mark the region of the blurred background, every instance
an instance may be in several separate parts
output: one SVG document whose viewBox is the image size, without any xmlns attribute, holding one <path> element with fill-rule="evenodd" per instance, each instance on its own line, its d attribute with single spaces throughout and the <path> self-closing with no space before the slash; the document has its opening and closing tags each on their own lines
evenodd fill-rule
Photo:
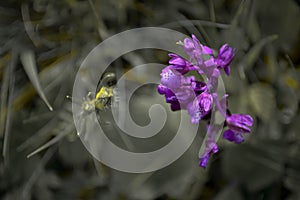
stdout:
<svg viewBox="0 0 300 200">
<path fill-rule="evenodd" d="M 300 198 L 300 115 L 299 111 L 300 83 L 300 0 L 185 0 L 180 1 L 134 0 L 107 1 L 101 0 L 62 0 L 58 1 L 42 0 L 8 0 L 0 2 L 0 79 L 1 83 L 0 124 L 0 144 L 2 155 L 0 159 L 0 199 L 7 200 L 78 200 L 116 200 L 182 200 L 206 199 L 227 200 L 249 200 L 256 199 L 273 200 L 282 199 L 295 200 Z M 122 31 L 145 26 L 164 27 L 179 31 L 188 35 L 195 34 L 202 43 L 216 49 L 226 42 L 237 49 L 237 54 L 232 64 L 230 77 L 223 76 L 226 91 L 229 95 L 229 109 L 235 113 L 249 113 L 256 121 L 244 144 L 237 145 L 221 140 L 217 141 L 221 150 L 212 157 L 207 168 L 203 169 L 198 166 L 198 152 L 205 134 L 205 123 L 200 123 L 199 133 L 189 150 L 178 160 L 169 166 L 154 172 L 142 174 L 132 174 L 120 172 L 107 167 L 94 159 L 87 151 L 78 137 L 73 121 L 72 110 L 72 102 L 65 97 L 72 94 L 74 80 L 79 67 L 83 60 L 93 48 L 107 38 Z M 156 138 L 142 142 L 123 135 L 110 119 L 110 108 L 98 112 L 100 123 L 103 123 L 109 138 L 121 147 L 143 152 L 159 148 L 167 143 L 174 135 L 180 119 L 178 112 L 172 112 L 162 96 L 157 94 L 156 86 L 150 85 L 138 89 L 130 101 L 131 117 L 141 126 L 149 124 L 148 109 L 154 102 L 165 107 L 168 118 L 165 125 Z M 153 49 L 130 52 L 112 63 L 108 71 L 121 74 L 140 64 L 152 62 L 167 64 L 169 52 Z M 139 83 L 146 71 L 137 76 L 126 77 L 131 84 Z"/>
</svg>

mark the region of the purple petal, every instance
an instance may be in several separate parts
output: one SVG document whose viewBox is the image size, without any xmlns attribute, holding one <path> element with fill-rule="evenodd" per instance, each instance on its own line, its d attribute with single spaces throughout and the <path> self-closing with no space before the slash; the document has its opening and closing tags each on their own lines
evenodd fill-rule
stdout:
<svg viewBox="0 0 300 200">
<path fill-rule="evenodd" d="M 219 51 L 220 54 L 224 53 L 224 51 L 225 53 L 228 48 L 230 46 L 227 44 L 223 44 L 225 45 L 222 45 Z"/>
<path fill-rule="evenodd" d="M 184 41 L 184 48 L 188 50 L 190 50 L 194 49 L 194 42 L 189 38 L 185 38 Z"/>
<path fill-rule="evenodd" d="M 189 56 L 190 56 L 190 60 L 194 59 L 193 58 L 193 55 L 192 54 L 195 48 L 194 45 L 193 41 L 189 38 L 185 38 L 184 41 L 184 49 Z"/>
<path fill-rule="evenodd" d="M 191 122 L 194 123 L 199 123 L 200 120 L 207 115 L 208 115 L 211 109 L 213 101 L 212 96 L 207 92 L 203 92 L 195 98 L 193 102 L 188 104 L 187 106 L 187 110 L 189 114 L 191 117 Z"/>
<path fill-rule="evenodd" d="M 216 60 L 218 67 L 224 69 L 226 74 L 229 75 L 230 73 L 230 65 L 235 55 L 236 51 L 235 49 L 231 47 L 227 44 L 225 44 L 220 48 L 218 56 Z"/>
<path fill-rule="evenodd" d="M 202 93 L 197 97 L 199 102 L 200 110 L 201 108 L 204 112 L 208 112 L 211 109 L 213 101 L 213 99 L 211 95 L 211 94 L 208 93 L 208 92 L 204 92 Z"/>
<path fill-rule="evenodd" d="M 200 42 L 194 34 L 192 34 L 192 39 L 194 44 L 194 48 L 200 50 L 201 49 L 201 45 Z"/>
<path fill-rule="evenodd" d="M 214 142 L 216 141 L 211 140 L 207 140 L 206 143 L 206 147 L 204 152 L 200 159 L 200 166 L 204 168 L 207 166 L 209 158 L 211 155 L 218 152 L 218 147 L 216 143 Z"/>
<path fill-rule="evenodd" d="M 247 126 L 252 126 L 253 124 L 253 119 L 250 115 L 244 114 L 233 114 L 229 117 L 232 118 L 234 120 L 244 124 Z"/>
<path fill-rule="evenodd" d="M 170 66 L 169 66 L 162 70 L 161 77 L 161 84 L 171 89 L 173 89 L 177 88 L 181 86 L 181 81 L 182 77 L 180 73 L 175 71 L 175 70 L 170 69 Z"/>
<path fill-rule="evenodd" d="M 226 118 L 226 122 L 229 128 L 234 131 L 243 133 L 243 132 L 247 133 L 251 131 L 251 129 L 249 127 L 253 125 L 253 120 L 251 116 L 250 115 L 240 114 L 232 114 L 231 116 L 227 116 Z"/>
<path fill-rule="evenodd" d="M 214 141 L 210 139 L 209 138 L 206 142 L 207 150 L 208 153 L 217 153 L 218 151 L 218 147 L 215 141 Z"/>
<path fill-rule="evenodd" d="M 242 135 L 243 134 L 237 133 L 236 133 L 233 131 L 229 129 L 225 131 L 224 130 L 223 137 L 223 138 L 229 141 L 234 142 L 237 144 L 239 144 L 243 142 L 244 140 L 244 139 Z"/>
<path fill-rule="evenodd" d="M 212 56 L 211 58 L 205 61 L 204 64 L 207 68 L 208 67 L 215 66 L 216 65 L 215 62 L 214 58 Z"/>
<path fill-rule="evenodd" d="M 197 70 L 198 68 L 197 66 L 193 66 L 189 61 L 175 54 L 169 54 L 169 55 L 171 59 L 169 61 L 170 66 L 168 66 L 168 68 L 173 69 L 177 71 L 183 75 L 187 73 L 192 70 Z"/>
<path fill-rule="evenodd" d="M 213 50 L 210 48 L 206 46 L 202 45 L 202 52 L 205 54 L 213 54 Z"/>
<path fill-rule="evenodd" d="M 160 84 L 158 86 L 158 90 L 159 94 L 165 94 L 167 89 L 168 88 Z"/>
<path fill-rule="evenodd" d="M 186 66 L 186 61 L 182 58 L 178 56 L 176 56 L 172 57 L 169 61 L 169 64 L 173 65 Z"/>
<path fill-rule="evenodd" d="M 206 155 L 202 157 L 201 156 L 199 166 L 203 168 L 207 168 L 206 167 L 208 163 L 209 157 L 209 155 Z"/>
<path fill-rule="evenodd" d="M 206 83 L 199 81 L 194 80 L 194 81 L 191 82 L 191 85 L 195 93 L 198 95 L 207 90 L 207 86 Z"/>
<path fill-rule="evenodd" d="M 172 103 L 171 104 L 171 109 L 172 111 L 176 111 L 181 109 L 179 102 L 174 102 Z"/>
<path fill-rule="evenodd" d="M 201 119 L 201 115 L 199 111 L 199 105 L 196 103 L 192 102 L 188 104 L 187 107 L 186 106 L 188 112 L 191 117 L 191 123 L 194 124 L 198 124 Z"/>
<path fill-rule="evenodd" d="M 182 108 L 186 108 L 187 105 L 194 100 L 196 96 L 194 91 L 193 90 L 191 86 L 183 86 L 179 88 L 178 88 L 175 93 L 176 96 Z"/>
<path fill-rule="evenodd" d="M 195 76 L 188 76 L 187 78 L 186 76 L 185 83 L 187 84 L 191 84 L 195 82 L 196 80 Z"/>
<path fill-rule="evenodd" d="M 178 100 L 175 94 L 170 90 L 169 90 L 165 93 L 166 101 L 167 103 L 171 103 L 178 102 Z"/>
<path fill-rule="evenodd" d="M 228 94 L 225 94 L 221 99 L 220 101 L 218 98 L 218 97 L 217 93 L 213 93 L 212 95 L 215 103 L 216 105 L 216 107 L 221 114 L 225 117 L 226 117 L 227 104 L 227 100 Z"/>
<path fill-rule="evenodd" d="M 230 74 L 230 65 L 229 67 L 228 65 L 224 67 L 224 70 L 227 76 L 231 75 Z"/>
</svg>

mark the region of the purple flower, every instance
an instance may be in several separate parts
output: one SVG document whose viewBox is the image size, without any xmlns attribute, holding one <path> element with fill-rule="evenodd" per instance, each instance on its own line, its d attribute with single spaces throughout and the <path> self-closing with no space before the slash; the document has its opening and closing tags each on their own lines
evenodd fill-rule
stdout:
<svg viewBox="0 0 300 200">
<path fill-rule="evenodd" d="M 207 92 L 203 92 L 195 98 L 193 102 L 187 105 L 187 109 L 189 113 L 191 116 L 191 122 L 195 124 L 197 123 L 210 112 L 212 106 L 213 100 L 212 95 Z"/>
<path fill-rule="evenodd" d="M 235 55 L 236 50 L 225 43 L 220 49 L 217 57 L 213 57 L 213 50 L 206 46 L 202 45 L 196 37 L 192 34 L 192 38 L 185 38 L 183 46 L 190 59 L 189 61 L 175 54 L 169 54 L 169 65 L 161 71 L 161 83 L 158 87 L 158 92 L 164 95 L 168 104 L 169 102 L 173 111 L 182 109 L 186 109 L 191 117 L 191 123 L 199 123 L 200 120 L 208 120 L 212 113 L 213 102 L 215 104 L 216 108 L 226 119 L 226 124 L 229 128 L 223 133 L 223 138 L 238 144 L 244 141 L 243 134 L 251 132 L 250 128 L 254 122 L 250 115 L 236 114 L 231 115 L 229 110 L 227 108 L 227 93 L 220 100 L 216 92 L 218 87 L 218 79 L 221 74 L 220 70 L 223 69 L 228 76 L 230 73 L 230 65 Z M 209 119 L 209 123 L 206 135 L 204 151 L 200 157 L 200 166 L 204 168 L 207 166 L 210 156 L 218 151 L 218 147 L 216 143 L 219 136 L 219 131 L 224 125 L 212 123 Z M 191 71 L 195 71 L 206 77 L 206 83 L 197 80 L 195 76 L 184 76 Z"/>
<path fill-rule="evenodd" d="M 166 102 L 171 104 L 171 110 L 173 111 L 180 110 L 180 104 L 177 98 L 173 92 L 171 90 L 164 86 L 160 84 L 159 86 L 158 84 L 158 91 L 160 94 L 164 94 L 166 99 Z"/>
<path fill-rule="evenodd" d="M 236 132 L 246 132 L 248 133 L 252 130 L 248 127 L 252 126 L 253 122 L 253 120 L 251 116 L 250 115 L 242 114 L 232 114 L 231 116 L 227 116 L 226 119 L 227 126 L 232 130 Z"/>
<path fill-rule="evenodd" d="M 232 114 L 231 116 L 227 116 L 226 119 L 226 123 L 229 128 L 229 130 L 226 130 L 223 135 L 223 138 L 236 143 L 238 144 L 244 141 L 243 135 L 244 133 L 248 133 L 252 130 L 250 128 L 253 124 L 253 120 L 251 116 L 243 114 Z"/>
<path fill-rule="evenodd" d="M 207 90 L 207 86 L 206 83 L 200 81 L 194 80 L 192 82 L 191 80 L 191 85 L 196 95 L 198 95 Z"/>
<path fill-rule="evenodd" d="M 193 98 L 194 100 L 196 96 L 194 91 L 192 87 L 189 85 L 185 86 L 183 86 L 179 88 L 175 91 L 175 94 L 180 104 L 182 109 L 186 109 L 188 104 L 193 101 Z"/>
<path fill-rule="evenodd" d="M 234 143 L 239 144 L 243 142 L 244 140 L 242 133 L 231 131 L 233 130 L 227 129 L 229 130 L 224 131 L 223 136 L 223 138 L 229 140 L 227 141 L 236 142 Z"/>
<path fill-rule="evenodd" d="M 170 89 L 175 89 L 180 87 L 181 85 L 182 78 L 184 78 L 180 73 L 173 69 L 172 68 L 170 65 L 162 70 L 161 77 L 161 84 L 165 86 Z"/>
<path fill-rule="evenodd" d="M 196 95 L 192 86 L 191 85 L 191 80 L 192 80 L 196 79 L 193 77 L 188 77 L 186 78 L 182 76 L 183 77 L 178 77 L 176 78 L 180 79 L 180 84 L 176 81 L 173 80 L 173 78 L 169 79 L 173 81 L 174 85 L 173 86 L 171 81 L 169 81 L 163 80 L 164 76 L 162 76 L 161 84 L 158 87 L 158 91 L 160 94 L 164 94 L 166 98 L 166 102 L 171 104 L 171 109 L 174 111 L 182 109 L 185 109 L 190 102 L 192 102 Z"/>
<path fill-rule="evenodd" d="M 227 105 L 227 100 L 228 94 L 225 94 L 219 101 L 218 96 L 218 94 L 217 93 L 213 93 L 212 95 L 215 103 L 216 105 L 216 107 L 221 114 L 225 117 L 226 117 Z"/>
<path fill-rule="evenodd" d="M 231 47 L 227 44 L 225 44 L 220 48 L 218 56 L 216 60 L 216 64 L 218 65 L 218 68 L 224 69 L 225 72 L 228 76 L 230 73 L 230 65 L 235 55 L 236 51 L 237 50 Z"/>
<path fill-rule="evenodd" d="M 208 84 L 209 90 L 213 92 L 216 91 L 218 84 L 218 78 L 220 75 L 221 74 L 215 62 L 215 60 L 212 56 L 211 58 L 205 61 L 203 66 L 200 69 L 206 75 L 208 79 Z M 199 74 L 199 69 L 198 71 Z"/>
<path fill-rule="evenodd" d="M 169 60 L 170 68 L 171 68 L 177 71 L 183 75 L 187 73 L 192 70 L 196 70 L 197 68 L 197 67 L 190 64 L 190 62 L 183 58 L 175 54 L 168 54 L 171 59 Z"/>
<path fill-rule="evenodd" d="M 201 44 L 197 38 L 196 39 L 195 35 L 192 35 L 192 39 L 189 38 L 185 38 L 184 41 L 184 48 L 186 52 L 190 57 L 190 61 L 192 61 L 194 59 L 199 63 L 197 64 L 202 64 L 203 62 L 202 54 L 213 54 L 213 50 L 210 48 Z"/>
<path fill-rule="evenodd" d="M 204 152 L 200 159 L 200 164 L 199 164 L 202 168 L 206 168 L 206 167 L 208 163 L 209 157 L 210 159 L 211 154 L 217 153 L 218 152 L 218 148 L 217 144 L 214 141 L 208 140 L 206 142 L 206 147 Z"/>
</svg>

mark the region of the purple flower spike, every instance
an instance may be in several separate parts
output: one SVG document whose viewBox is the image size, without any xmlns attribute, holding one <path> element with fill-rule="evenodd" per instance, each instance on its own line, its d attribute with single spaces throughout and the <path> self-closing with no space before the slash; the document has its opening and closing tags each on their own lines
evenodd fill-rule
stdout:
<svg viewBox="0 0 300 200">
<path fill-rule="evenodd" d="M 164 95 L 167 103 L 169 103 L 172 111 L 183 110 L 187 110 L 191 118 L 191 123 L 198 124 L 202 120 L 207 120 L 208 126 L 207 132 L 205 138 L 205 147 L 204 151 L 200 157 L 200 166 L 206 169 L 210 156 L 218 151 L 218 147 L 216 143 L 219 135 L 219 131 L 224 125 L 214 123 L 210 118 L 215 115 L 212 110 L 213 104 L 215 104 L 216 111 L 220 112 L 226 119 L 226 124 L 229 128 L 223 133 L 223 138 L 232 142 L 239 144 L 244 141 L 244 134 L 251 132 L 250 128 L 254 122 L 251 116 L 243 114 L 232 114 L 227 107 L 227 93 L 222 97 L 218 95 L 218 81 L 222 68 L 228 76 L 230 73 L 230 66 L 237 50 L 225 44 L 221 47 L 217 56 L 215 57 L 212 49 L 201 44 L 199 40 L 193 34 L 191 38 L 184 38 L 183 47 L 189 57 L 189 61 L 175 54 L 169 54 L 169 65 L 161 71 L 161 82 L 158 86 L 158 92 Z M 194 71 L 201 75 L 204 75 L 205 83 L 196 79 L 197 75 L 193 76 L 188 76 L 187 74 L 192 71 Z"/>
<path fill-rule="evenodd" d="M 224 69 L 225 72 L 228 76 L 230 73 L 230 65 L 235 55 L 236 51 L 235 49 L 231 47 L 227 44 L 225 44 L 220 48 L 218 56 L 216 60 L 216 64 L 218 65 L 218 68 L 220 68 Z"/>
</svg>

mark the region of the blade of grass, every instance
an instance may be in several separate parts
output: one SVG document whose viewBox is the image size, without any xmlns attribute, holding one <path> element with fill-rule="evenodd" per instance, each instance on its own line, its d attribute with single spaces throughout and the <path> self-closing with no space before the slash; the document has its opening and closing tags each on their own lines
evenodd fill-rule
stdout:
<svg viewBox="0 0 300 200">
<path fill-rule="evenodd" d="M 243 12 L 245 6 L 246 0 L 242 0 L 236 12 L 236 13 L 233 18 L 231 22 L 231 26 L 232 30 L 236 28 L 238 24 L 240 18 Z"/>
<path fill-rule="evenodd" d="M 39 130 L 38 129 L 37 133 L 30 137 L 20 145 L 17 147 L 17 151 L 22 151 L 31 146 L 35 144 L 40 143 L 46 140 L 54 126 L 57 124 L 57 119 L 55 118 L 51 120 L 46 124 Z"/>
<path fill-rule="evenodd" d="M 14 72 L 16 64 L 17 57 L 17 53 L 13 51 L 12 56 L 13 54 L 12 59 L 9 68 L 9 85 L 8 92 L 9 90 L 8 100 L 7 113 L 6 117 L 4 133 L 3 148 L 2 154 L 4 158 L 4 163 L 7 164 L 8 160 L 8 154 L 10 134 L 11 123 L 12 107 L 13 98 L 14 90 L 15 79 Z"/>
<path fill-rule="evenodd" d="M 44 150 L 58 142 L 65 137 L 68 133 L 74 129 L 74 128 L 73 124 L 68 125 L 70 126 L 64 127 L 66 128 L 62 130 L 61 133 L 60 133 L 46 143 L 35 150 L 31 153 L 27 155 L 27 158 L 29 158 L 34 155 Z"/>
<path fill-rule="evenodd" d="M 33 114 L 35 115 L 23 120 L 22 123 L 25 124 L 37 122 L 43 120 L 47 120 L 54 117 L 57 112 L 56 111 L 52 112 L 48 112 L 44 113 Z"/>
<path fill-rule="evenodd" d="M 2 83 L 1 90 L 1 100 L 0 111 L 1 109 L 0 118 L 0 136 L 1 138 L 4 134 L 5 126 L 7 111 L 7 103 L 9 83 L 10 72 L 10 68 L 8 65 L 5 69 L 4 76 Z"/>
<path fill-rule="evenodd" d="M 88 0 L 90 6 L 96 19 L 98 27 L 98 31 L 99 35 L 101 38 L 102 39 L 104 39 L 108 37 L 108 34 L 107 29 L 101 17 L 99 16 L 97 11 L 96 10 L 94 3 L 93 4 L 92 0 Z"/>
<path fill-rule="evenodd" d="M 21 193 L 22 199 L 26 199 L 28 196 L 30 192 L 32 187 L 44 170 L 44 167 L 45 165 L 50 159 L 56 150 L 56 148 L 50 148 L 52 149 L 48 149 L 41 160 L 41 162 L 37 165 L 36 169 L 35 169 L 27 182 L 24 187 Z"/>
<path fill-rule="evenodd" d="M 67 133 L 59 133 L 61 134 L 57 135 L 46 143 L 35 150 L 31 153 L 27 155 L 27 158 L 29 158 L 42 151 L 53 145 L 61 140 L 66 134 Z"/>
<path fill-rule="evenodd" d="M 40 42 L 40 38 L 35 34 L 34 29 L 34 28 L 31 22 L 29 13 L 28 4 L 22 4 L 21 7 L 21 11 L 22 17 L 24 24 L 25 30 L 28 36 L 35 46 L 39 46 Z"/>
<path fill-rule="evenodd" d="M 166 24 L 162 24 L 161 27 L 170 28 L 174 28 L 178 27 L 178 23 L 179 24 L 186 26 L 190 26 L 188 25 L 193 24 L 193 26 L 197 26 L 200 25 L 206 27 L 214 27 L 222 29 L 227 29 L 231 28 L 231 25 L 229 24 L 217 23 L 209 21 L 201 20 L 179 20 L 179 21 L 167 23 Z"/>
<path fill-rule="evenodd" d="M 39 81 L 37 71 L 37 67 L 35 61 L 34 53 L 32 51 L 28 50 L 27 50 L 21 53 L 21 61 L 26 72 L 30 80 L 37 91 L 39 95 L 48 107 L 51 112 L 53 109 L 49 102 L 48 101 L 43 91 Z"/>
<path fill-rule="evenodd" d="M 272 35 L 264 38 L 257 42 L 248 52 L 243 58 L 240 63 L 239 66 L 239 70 L 240 76 L 242 79 L 246 79 L 245 78 L 244 70 L 251 68 L 254 64 L 258 57 L 264 46 L 269 43 L 274 41 L 274 40 L 278 39 L 278 35 Z"/>
<path fill-rule="evenodd" d="M 200 33 L 198 29 L 190 22 L 189 21 L 185 15 L 178 12 L 177 15 L 180 18 L 184 20 L 181 20 L 185 22 L 186 23 L 181 23 L 180 19 L 178 22 L 179 24 L 180 25 L 186 29 L 187 29 L 190 34 L 193 34 L 197 36 L 200 40 L 201 41 L 205 40 L 205 39 L 202 33 Z"/>
</svg>

